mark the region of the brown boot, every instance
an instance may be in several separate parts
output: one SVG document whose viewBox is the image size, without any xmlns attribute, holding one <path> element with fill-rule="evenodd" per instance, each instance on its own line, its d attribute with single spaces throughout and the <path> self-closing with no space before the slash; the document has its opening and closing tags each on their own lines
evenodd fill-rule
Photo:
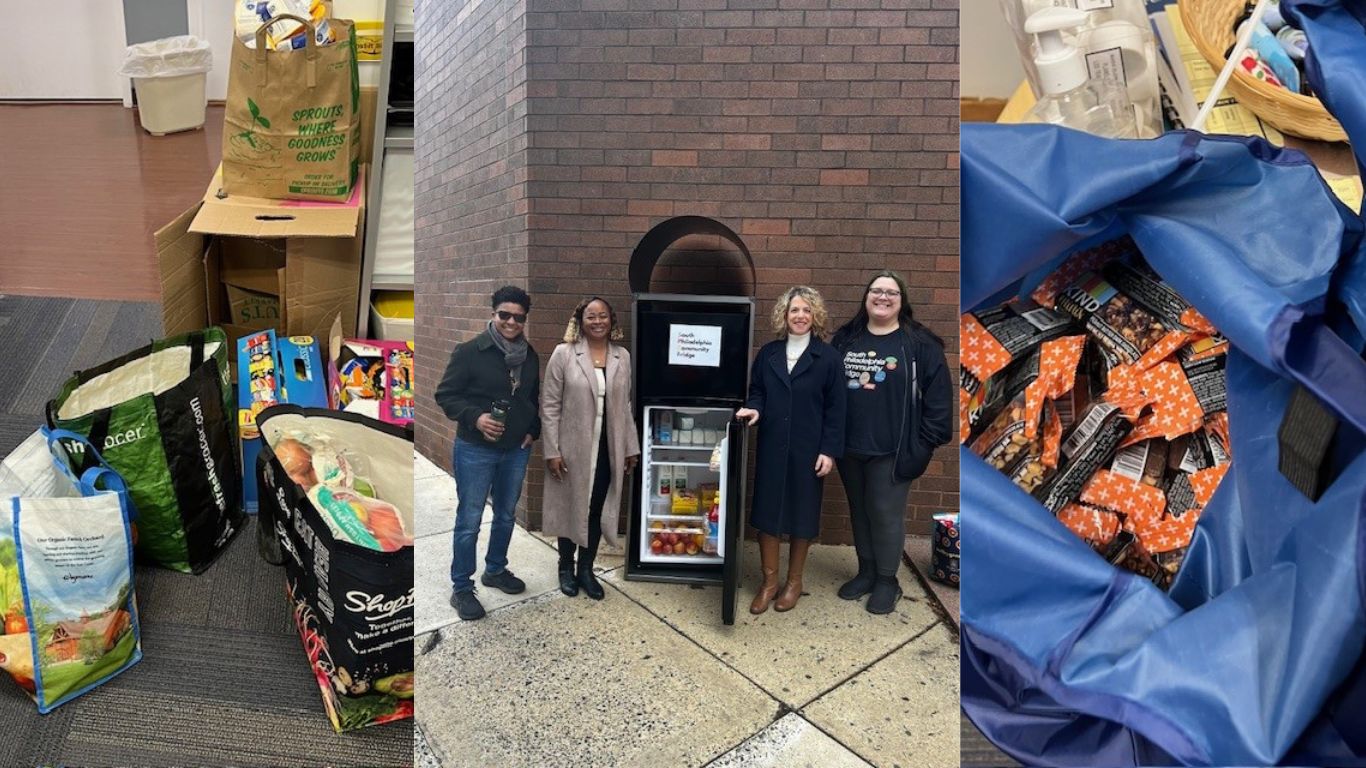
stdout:
<svg viewBox="0 0 1366 768">
<path fill-rule="evenodd" d="M 789 566 L 786 583 L 782 591 L 776 599 L 774 609 L 780 612 L 784 612 L 794 608 L 803 592 L 802 577 L 805 562 L 811 540 L 806 539 L 792 538 L 789 553 Z"/>
<path fill-rule="evenodd" d="M 750 613 L 757 615 L 766 611 L 773 600 L 779 588 L 778 579 L 778 565 L 780 540 L 776 537 L 761 533 L 758 536 L 760 548 L 763 582 L 758 590 L 750 607 Z"/>
</svg>

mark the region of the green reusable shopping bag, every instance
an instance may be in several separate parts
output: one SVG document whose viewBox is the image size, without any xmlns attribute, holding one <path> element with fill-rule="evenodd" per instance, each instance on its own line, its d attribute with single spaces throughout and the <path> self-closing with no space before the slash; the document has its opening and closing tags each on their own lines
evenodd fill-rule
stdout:
<svg viewBox="0 0 1366 768">
<path fill-rule="evenodd" d="M 159 341 L 70 378 L 47 408 L 48 425 L 84 436 L 99 449 L 107 463 L 125 479 L 139 522 L 138 554 L 145 560 L 179 571 L 199 573 L 207 568 L 241 528 L 244 518 L 241 504 L 236 435 L 226 336 L 221 329 L 212 328 Z M 75 461 L 84 455 L 83 445 L 74 441 L 63 445 Z"/>
</svg>

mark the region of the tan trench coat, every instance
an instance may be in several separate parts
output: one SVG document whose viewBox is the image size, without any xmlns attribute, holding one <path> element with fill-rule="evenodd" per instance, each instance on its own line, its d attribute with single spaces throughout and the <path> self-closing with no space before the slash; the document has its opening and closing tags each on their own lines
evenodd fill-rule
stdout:
<svg viewBox="0 0 1366 768">
<path fill-rule="evenodd" d="M 541 408 L 543 451 L 546 459 L 563 458 L 569 470 L 566 480 L 558 481 L 546 473 L 543 497 L 542 526 L 544 534 L 569 538 L 580 546 L 587 546 L 588 516 L 592 482 L 590 468 L 594 455 L 593 431 L 596 413 L 596 377 L 586 341 L 556 346 L 545 371 L 541 391 Z M 625 481 L 625 458 L 640 454 L 639 439 L 633 417 L 632 371 L 629 351 L 609 343 L 605 375 L 607 382 L 605 429 L 612 472 L 612 479 L 603 508 L 602 535 L 611 546 L 620 546 L 617 535 L 618 510 Z"/>
</svg>

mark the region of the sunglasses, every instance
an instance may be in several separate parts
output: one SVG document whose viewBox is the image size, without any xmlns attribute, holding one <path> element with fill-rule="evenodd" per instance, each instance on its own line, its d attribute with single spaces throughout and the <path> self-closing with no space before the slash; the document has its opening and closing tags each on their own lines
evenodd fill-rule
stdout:
<svg viewBox="0 0 1366 768">
<path fill-rule="evenodd" d="M 505 322 L 510 320 L 514 321 L 518 324 L 525 324 L 528 315 L 524 313 L 514 313 L 500 310 L 496 312 L 497 317 L 501 320 Z"/>
</svg>

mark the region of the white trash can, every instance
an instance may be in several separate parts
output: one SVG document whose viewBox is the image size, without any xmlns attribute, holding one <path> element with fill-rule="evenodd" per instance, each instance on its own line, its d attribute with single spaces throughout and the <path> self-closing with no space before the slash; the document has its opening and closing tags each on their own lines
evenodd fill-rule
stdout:
<svg viewBox="0 0 1366 768">
<path fill-rule="evenodd" d="M 208 42 L 187 35 L 162 39 L 128 46 L 120 74 L 132 78 L 137 97 L 140 125 L 151 134 L 158 135 L 201 128 L 205 122 L 206 106 L 206 76 L 212 67 L 212 56 Z"/>
</svg>

